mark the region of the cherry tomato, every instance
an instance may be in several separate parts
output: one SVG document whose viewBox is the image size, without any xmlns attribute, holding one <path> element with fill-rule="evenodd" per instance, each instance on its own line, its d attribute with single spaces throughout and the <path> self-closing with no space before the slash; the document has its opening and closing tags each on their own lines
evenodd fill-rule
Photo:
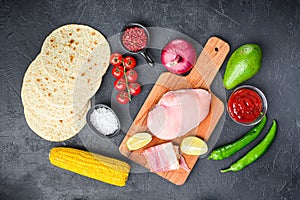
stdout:
<svg viewBox="0 0 300 200">
<path fill-rule="evenodd" d="M 131 69 L 127 71 L 126 74 L 127 78 L 129 82 L 135 82 L 138 78 L 138 74 L 135 70 Z"/>
<path fill-rule="evenodd" d="M 112 74 L 115 78 L 119 79 L 120 78 L 124 75 L 124 71 L 120 68 L 122 67 L 116 66 L 115 67 L 114 66 L 112 70 Z"/>
<path fill-rule="evenodd" d="M 136 66 L 136 62 L 135 58 L 131 56 L 128 56 L 124 58 L 124 65 L 126 68 L 127 69 L 131 69 L 135 67 Z"/>
<path fill-rule="evenodd" d="M 121 65 L 116 66 L 117 68 L 123 71 L 124 71 L 124 67 L 122 63 Z"/>
<path fill-rule="evenodd" d="M 121 65 L 123 61 L 122 54 L 118 53 L 113 53 L 112 55 L 111 53 L 110 60 L 110 64 L 114 65 L 112 66 L 117 66 Z"/>
<path fill-rule="evenodd" d="M 116 90 L 121 91 L 125 90 L 126 88 L 126 80 L 123 78 L 119 78 L 121 79 L 117 79 L 114 83 L 114 86 Z"/>
<path fill-rule="evenodd" d="M 128 92 L 122 91 L 118 93 L 116 97 L 117 102 L 121 104 L 126 104 L 130 101 L 129 100 Z"/>
<path fill-rule="evenodd" d="M 135 82 L 134 83 L 130 83 L 129 86 L 130 94 L 134 96 L 138 95 L 141 91 L 141 87 L 140 84 L 139 84 Z"/>
</svg>

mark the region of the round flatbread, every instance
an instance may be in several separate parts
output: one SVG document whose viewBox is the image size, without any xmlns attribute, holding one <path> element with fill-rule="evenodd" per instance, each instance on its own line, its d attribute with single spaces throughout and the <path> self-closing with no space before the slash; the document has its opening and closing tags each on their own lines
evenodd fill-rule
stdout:
<svg viewBox="0 0 300 200">
<path fill-rule="evenodd" d="M 97 82 L 97 80 L 103 76 L 109 66 L 110 48 L 108 43 L 104 36 L 98 31 L 88 26 L 73 24 L 69 24 L 61 27 L 53 31 L 44 41 L 41 52 L 42 62 L 45 68 L 49 73 L 51 75 L 59 80 L 72 84 L 78 82 L 77 78 L 81 78 L 80 84 L 91 84 Z"/>
<path fill-rule="evenodd" d="M 53 120 L 40 115 L 34 111 L 34 110 L 29 107 L 25 107 L 24 110 L 25 118 L 29 127 L 38 135 L 44 139 L 51 141 L 58 142 L 63 141 L 69 139 L 77 134 L 83 128 L 86 123 L 86 114 L 90 107 L 90 102 L 88 102 L 88 104 L 81 112 L 74 116 L 68 119 L 61 120 L 59 119 Z"/>
<path fill-rule="evenodd" d="M 84 78 L 79 78 L 75 85 L 65 83 L 59 80 L 48 74 L 48 73 L 43 66 L 40 60 L 40 56 L 38 56 L 30 65 L 25 74 L 24 79 L 24 84 L 31 85 L 28 87 L 33 87 L 32 90 L 39 92 L 38 96 L 41 96 L 42 100 L 46 100 L 54 106 L 57 107 L 73 107 L 81 109 L 94 94 L 96 93 L 100 86 L 103 78 L 99 78 L 96 82 L 89 84 L 89 87 L 85 87 L 88 83 L 84 84 Z M 57 116 L 61 118 L 64 116 Z"/>
<path fill-rule="evenodd" d="M 33 72 L 33 66 L 39 66 L 35 64 L 38 60 L 34 60 L 30 66 L 27 70 L 24 76 L 22 89 L 21 94 L 22 101 L 24 108 L 29 107 L 40 115 L 50 119 L 66 119 L 71 117 L 79 113 L 87 105 L 87 101 L 81 104 L 66 104 L 68 105 L 60 104 L 55 104 L 49 101 L 49 96 L 47 95 L 47 90 L 52 95 L 56 94 L 59 98 L 60 94 L 62 100 L 67 99 L 67 96 L 62 92 L 68 90 L 73 91 L 73 88 L 70 86 L 64 86 L 65 89 L 63 90 L 59 88 L 53 87 L 53 84 L 46 84 L 45 77 L 39 74 L 39 76 L 32 76 Z M 37 82 L 41 82 L 44 84 L 44 88 L 41 90 L 39 90 Z M 45 88 L 46 92 L 42 92 Z M 49 77 L 50 82 L 51 83 L 51 79 Z"/>
</svg>

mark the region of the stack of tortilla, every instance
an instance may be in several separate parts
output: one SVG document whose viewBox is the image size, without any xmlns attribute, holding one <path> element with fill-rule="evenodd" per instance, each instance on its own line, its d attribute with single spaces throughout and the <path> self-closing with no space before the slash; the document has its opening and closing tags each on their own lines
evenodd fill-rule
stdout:
<svg viewBox="0 0 300 200">
<path fill-rule="evenodd" d="M 24 76 L 21 94 L 25 117 L 29 126 L 36 134 L 45 139 L 51 141 L 64 141 L 74 136 L 82 129 L 86 122 L 85 118 L 86 114 L 90 107 L 90 98 L 93 97 L 101 85 L 102 77 L 105 73 L 109 65 L 110 49 L 108 42 L 102 34 L 89 26 L 72 24 L 63 26 L 53 31 L 45 40 L 40 53 L 28 68 Z"/>
</svg>

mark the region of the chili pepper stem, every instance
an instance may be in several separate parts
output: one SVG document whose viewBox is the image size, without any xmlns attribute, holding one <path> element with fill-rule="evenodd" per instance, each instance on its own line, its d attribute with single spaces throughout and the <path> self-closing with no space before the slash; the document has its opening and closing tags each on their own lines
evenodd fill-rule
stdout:
<svg viewBox="0 0 300 200">
<path fill-rule="evenodd" d="M 211 155 L 206 159 L 209 160 L 214 160 L 212 155 Z"/>
<path fill-rule="evenodd" d="M 226 169 L 220 170 L 221 173 L 224 173 L 232 171 L 232 170 L 233 169 L 230 168 Z"/>
</svg>

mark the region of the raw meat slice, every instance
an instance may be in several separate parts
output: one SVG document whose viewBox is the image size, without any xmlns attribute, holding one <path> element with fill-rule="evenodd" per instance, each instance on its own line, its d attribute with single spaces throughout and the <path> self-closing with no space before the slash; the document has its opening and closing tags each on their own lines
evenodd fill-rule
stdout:
<svg viewBox="0 0 300 200">
<path fill-rule="evenodd" d="M 183 90 L 171 91 L 163 95 L 163 96 L 153 110 L 149 111 L 147 125 L 152 134 L 161 139 L 170 140 L 182 136 L 197 126 L 206 118 L 208 114 L 210 109 L 211 95 L 208 91 L 201 89 L 181 89 Z"/>
<path fill-rule="evenodd" d="M 176 170 L 180 168 L 179 162 L 175 151 L 172 142 L 167 142 L 169 143 L 166 143 L 154 146 L 147 149 L 142 153 L 145 157 L 146 159 L 151 172 L 161 172 L 173 170 Z"/>
<path fill-rule="evenodd" d="M 186 162 L 183 156 L 180 156 L 179 160 L 180 166 L 181 168 L 185 170 L 185 171 L 189 173 L 190 171 L 191 173 L 191 169 L 188 167 Z"/>
</svg>

